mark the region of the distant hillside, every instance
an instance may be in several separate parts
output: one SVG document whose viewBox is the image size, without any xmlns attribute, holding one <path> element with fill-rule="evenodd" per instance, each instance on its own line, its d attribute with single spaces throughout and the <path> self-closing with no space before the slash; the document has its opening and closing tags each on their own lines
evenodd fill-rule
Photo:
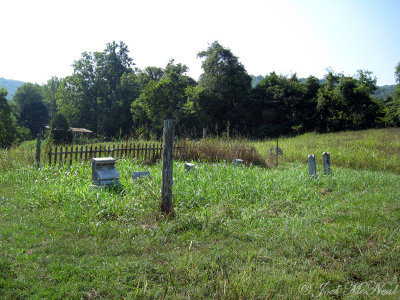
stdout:
<svg viewBox="0 0 400 300">
<path fill-rule="evenodd" d="M 261 75 L 256 76 L 252 75 L 251 74 L 252 80 L 251 84 L 252 88 L 254 88 L 261 82 L 264 77 Z"/>
<path fill-rule="evenodd" d="M 374 93 L 374 96 L 377 98 L 381 99 L 385 99 L 389 96 L 392 95 L 396 86 L 397 85 L 387 85 L 379 87 L 378 88 Z"/>
<path fill-rule="evenodd" d="M 11 100 L 14 94 L 19 87 L 25 83 L 21 81 L 7 79 L 3 78 L 0 77 L 0 87 L 1 87 L 5 88 L 8 92 L 7 99 L 10 100 Z"/>
</svg>

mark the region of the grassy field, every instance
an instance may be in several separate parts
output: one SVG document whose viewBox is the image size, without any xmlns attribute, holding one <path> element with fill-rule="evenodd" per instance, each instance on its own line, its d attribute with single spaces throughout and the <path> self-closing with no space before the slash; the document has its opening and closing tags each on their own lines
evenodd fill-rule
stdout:
<svg viewBox="0 0 400 300">
<path fill-rule="evenodd" d="M 331 151 L 333 172 L 331 176 L 319 175 L 317 179 L 309 179 L 305 165 L 302 152 L 296 160 L 294 150 L 300 144 L 315 145 L 305 135 L 291 140 L 282 140 L 285 161 L 279 168 L 267 169 L 253 166 L 236 168 L 229 164 L 197 163 L 197 171 L 184 172 L 183 161 L 174 164 L 174 206 L 176 218 L 165 220 L 159 213 L 161 178 L 161 162 L 148 166 L 128 160 L 118 160 L 117 165 L 124 191 L 114 191 L 91 188 L 91 165 L 87 162 L 67 166 L 43 167 L 39 170 L 28 162 L 29 147 L 1 154 L 3 166 L 0 172 L 0 297 L 5 299 L 50 298 L 95 299 L 99 298 L 152 299 L 240 299 L 379 298 L 399 299 L 400 295 L 400 177 L 390 163 L 374 165 L 375 171 L 367 170 L 361 162 L 352 169 L 336 165 L 343 152 L 335 152 L 340 145 L 332 141 L 332 150 L 316 148 L 315 153 Z M 153 180 L 131 181 L 131 171 L 150 170 Z M 256 144 L 263 151 L 268 148 L 269 142 Z M 308 135 L 310 139 L 321 138 L 329 140 L 329 136 Z M 398 140 L 387 140 L 386 146 L 398 145 Z M 364 146 L 364 152 L 375 151 L 375 146 Z M 18 164 L 19 151 L 25 155 Z M 348 151 L 344 142 L 341 151 Z M 343 142 L 349 133 L 343 133 Z M 398 152 L 393 156 L 398 159 Z"/>
<path fill-rule="evenodd" d="M 309 133 L 292 138 L 285 138 L 279 139 L 279 147 L 283 149 L 284 155 L 278 159 L 282 162 L 298 162 L 307 163 L 308 154 L 315 154 L 317 163 L 322 164 L 322 152 L 329 152 L 331 156 L 331 163 L 337 166 L 362 170 L 375 170 L 388 171 L 400 174 L 400 128 L 390 128 L 386 129 L 373 129 L 361 131 L 355 131 L 324 134 Z M 251 142 L 265 157 L 268 153 L 269 147 L 276 145 L 276 141 L 263 142 Z"/>
</svg>

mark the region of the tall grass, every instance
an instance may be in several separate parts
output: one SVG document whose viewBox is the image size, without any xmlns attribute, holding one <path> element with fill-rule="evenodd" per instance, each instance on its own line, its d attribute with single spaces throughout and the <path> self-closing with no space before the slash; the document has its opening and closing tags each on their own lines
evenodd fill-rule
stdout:
<svg viewBox="0 0 400 300">
<path fill-rule="evenodd" d="M 173 194 L 176 217 L 167 221 L 158 213 L 161 182 L 161 161 L 149 166 L 126 159 L 117 160 L 116 166 L 121 176 L 122 192 L 91 188 L 91 172 L 90 161 L 71 165 L 43 166 L 40 170 L 32 165 L 1 171 L 0 183 L 0 297 L 13 299 L 40 298 L 81 298 L 218 299 L 312 298 L 322 292 L 321 286 L 328 284 L 327 292 L 336 293 L 337 298 L 358 297 L 349 290 L 337 287 L 371 283 L 371 289 L 366 290 L 373 298 L 382 296 L 372 289 L 372 284 L 384 284 L 387 289 L 394 290 L 399 283 L 400 255 L 396 246 L 400 236 L 398 226 L 400 207 L 400 177 L 395 174 L 337 168 L 332 176 L 321 176 L 311 181 L 303 164 L 287 164 L 278 168 L 268 169 L 252 165 L 248 167 L 235 167 L 230 163 L 198 163 L 196 171 L 186 172 L 182 162 L 175 162 Z M 151 171 L 152 180 L 131 181 L 131 171 Z M 309 282 L 311 291 L 305 294 L 301 287 Z"/>
<path fill-rule="evenodd" d="M 308 133 L 292 138 L 283 138 L 279 139 L 279 147 L 283 149 L 284 153 L 282 157 L 279 157 L 280 162 L 296 162 L 307 163 L 308 154 L 315 154 L 317 163 L 322 164 L 322 152 L 330 152 L 332 165 L 349 168 L 368 170 L 375 170 L 388 171 L 400 174 L 400 128 L 388 128 L 386 129 L 374 129 L 359 131 L 344 132 L 324 134 Z M 250 143 L 255 146 L 263 156 L 268 155 L 268 149 L 275 145 L 276 141 L 272 140 L 270 141 L 254 142 Z"/>
<path fill-rule="evenodd" d="M 231 162 L 235 159 L 242 159 L 247 166 L 251 164 L 259 166 L 267 167 L 269 166 L 265 158 L 264 159 L 255 147 L 247 143 L 240 141 L 228 139 L 203 139 L 203 140 L 187 143 L 187 149 L 181 158 L 187 160 L 210 162 Z"/>
</svg>

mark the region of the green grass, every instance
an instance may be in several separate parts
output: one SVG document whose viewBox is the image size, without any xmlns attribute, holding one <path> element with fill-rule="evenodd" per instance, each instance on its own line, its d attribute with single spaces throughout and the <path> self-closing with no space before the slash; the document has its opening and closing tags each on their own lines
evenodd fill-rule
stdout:
<svg viewBox="0 0 400 300">
<path fill-rule="evenodd" d="M 175 219 L 165 220 L 158 214 L 161 180 L 161 163 L 150 166 L 132 163 L 128 160 L 120 160 L 117 165 L 125 192 L 121 193 L 90 188 L 91 170 L 89 163 L 44 168 L 24 167 L 3 172 L 0 181 L 1 194 L 0 203 L 0 296 L 4 298 L 141 298 L 145 297 L 174 299 L 189 298 L 301 298 L 300 288 L 305 281 L 312 284 L 312 293 L 318 296 L 324 283 L 329 283 L 330 291 L 340 285 L 369 282 L 385 284 L 393 289 L 399 283 L 400 257 L 396 244 L 400 237 L 398 226 L 400 219 L 400 176 L 389 173 L 353 170 L 337 168 L 332 176 L 320 176 L 315 180 L 308 179 L 306 166 L 301 164 L 288 164 L 277 169 L 269 170 L 257 167 L 235 167 L 225 164 L 198 164 L 197 172 L 185 173 L 182 163 L 175 163 L 174 181 Z M 133 182 L 129 175 L 132 171 L 150 169 L 154 180 Z M 349 291 L 343 290 L 338 297 L 349 295 Z"/>
<path fill-rule="evenodd" d="M 315 154 L 318 163 L 322 165 L 322 152 L 329 152 L 331 156 L 331 165 L 357 169 L 388 171 L 400 174 L 400 128 L 389 128 L 387 129 L 373 129 L 361 131 L 341 132 L 337 133 L 323 134 L 309 133 L 292 138 L 283 138 L 279 139 L 279 147 L 283 149 L 284 153 L 282 157 L 279 157 L 280 162 L 296 162 L 307 163 L 308 154 Z M 276 145 L 276 141 L 266 141 L 253 143 L 263 156 L 268 155 L 268 148 Z"/>
<path fill-rule="evenodd" d="M 307 165 L 290 158 L 295 156 L 296 144 L 315 145 L 310 139 L 324 140 L 325 145 L 336 145 L 328 139 L 341 137 L 337 135 L 309 135 L 281 141 L 285 162 L 277 168 L 268 169 L 254 166 L 236 168 L 226 163 L 197 163 L 197 171 L 186 173 L 182 162 L 175 162 L 173 191 L 175 218 L 166 220 L 159 213 L 161 182 L 161 161 L 149 166 L 126 159 L 116 161 L 124 191 L 116 191 L 91 188 L 91 164 L 86 162 L 71 165 L 43 166 L 39 171 L 30 157 L 34 144 L 1 153 L 0 184 L 0 299 L 65 299 L 123 298 L 128 299 L 268 299 L 331 298 L 338 299 L 381 298 L 398 299 L 400 295 L 400 176 L 395 169 L 390 172 L 380 170 L 384 165 L 377 164 L 373 167 L 379 171 L 365 170 L 360 161 L 353 169 L 342 167 L 337 159 L 348 148 L 331 148 L 333 174 L 325 177 L 320 170 L 317 179 L 309 179 Z M 153 180 L 131 181 L 131 171 L 150 170 Z M 391 131 L 367 131 L 368 140 L 374 132 L 380 137 Z M 270 141 L 255 145 L 262 151 L 267 151 Z M 374 152 L 377 146 L 367 146 L 362 153 Z M 386 145 L 392 147 L 399 141 L 387 139 Z M 352 133 L 342 133 L 343 141 Z M 391 152 L 384 148 L 383 153 Z"/>
</svg>

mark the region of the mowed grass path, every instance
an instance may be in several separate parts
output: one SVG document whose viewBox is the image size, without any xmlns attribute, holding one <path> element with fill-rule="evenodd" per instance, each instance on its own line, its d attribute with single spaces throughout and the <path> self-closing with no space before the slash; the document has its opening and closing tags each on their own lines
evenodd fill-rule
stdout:
<svg viewBox="0 0 400 300">
<path fill-rule="evenodd" d="M 400 128 L 388 128 L 386 129 L 374 129 L 359 131 L 342 132 L 326 134 L 309 133 L 292 138 L 283 138 L 279 139 L 279 147 L 283 149 L 284 155 L 279 158 L 280 162 L 296 162 L 307 163 L 308 154 L 315 154 L 317 163 L 322 164 L 322 152 L 330 152 L 332 165 L 358 169 L 388 171 L 400 174 Z M 265 156 L 267 156 L 269 148 L 276 145 L 276 141 L 271 140 L 266 142 L 250 142 Z"/>
<path fill-rule="evenodd" d="M 158 214 L 161 183 L 161 162 L 150 167 L 120 159 L 117 164 L 124 192 L 91 189 L 91 163 L 81 163 L 70 166 L 44 167 L 38 171 L 34 166 L 22 166 L 0 171 L 0 298 L 17 299 L 36 298 L 81 299 L 111 298 L 140 299 L 260 299 L 277 298 L 290 299 L 318 297 L 327 298 L 379 298 L 385 295 L 395 300 L 400 297 L 400 227 L 400 175 L 378 171 L 362 171 L 336 167 L 337 155 L 332 154 L 333 173 L 330 177 L 320 174 L 316 180 L 309 180 L 306 164 L 288 163 L 276 169 L 265 169 L 257 167 L 234 167 L 230 164 L 198 164 L 198 171 L 186 173 L 181 162 L 174 164 L 174 206 L 176 214 L 175 219 L 165 220 Z M 149 169 L 154 179 L 133 182 L 130 177 L 132 171 Z"/>
</svg>

